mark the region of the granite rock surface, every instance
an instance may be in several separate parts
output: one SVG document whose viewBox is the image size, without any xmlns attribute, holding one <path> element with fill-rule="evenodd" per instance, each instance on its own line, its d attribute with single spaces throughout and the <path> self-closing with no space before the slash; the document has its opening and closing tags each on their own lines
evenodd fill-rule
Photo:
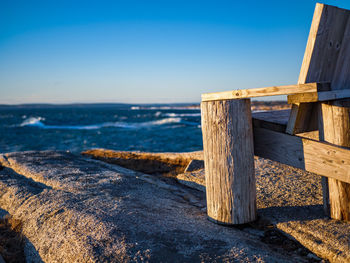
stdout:
<svg viewBox="0 0 350 263">
<path fill-rule="evenodd" d="M 208 221 L 206 217 L 204 196 L 202 192 L 170 183 L 155 176 L 148 175 L 69 153 L 49 151 L 37 152 L 32 151 L 4 154 L 0 155 L 0 163 L 4 167 L 0 172 L 0 207 L 8 212 L 10 216 L 22 222 L 23 233 L 27 239 L 25 251 L 27 262 L 141 262 L 145 261 L 156 262 L 193 262 L 208 261 L 245 262 L 308 262 L 308 260 L 293 252 L 283 251 L 275 249 L 261 239 L 255 231 L 243 231 L 239 228 L 219 226 Z"/>
<path fill-rule="evenodd" d="M 266 159 L 255 157 L 255 167 L 257 191 L 257 204 L 259 217 L 268 222 L 284 234 L 297 241 L 306 248 L 319 257 L 334 262 L 350 262 L 350 223 L 330 219 L 323 213 L 321 177 L 311 173 L 272 161 Z M 205 192 L 205 171 L 203 165 L 197 161 L 204 158 L 196 151 L 195 162 L 194 169 L 185 170 L 176 176 L 178 182 L 190 188 Z M 249 232 L 256 232 L 256 229 Z"/>
</svg>

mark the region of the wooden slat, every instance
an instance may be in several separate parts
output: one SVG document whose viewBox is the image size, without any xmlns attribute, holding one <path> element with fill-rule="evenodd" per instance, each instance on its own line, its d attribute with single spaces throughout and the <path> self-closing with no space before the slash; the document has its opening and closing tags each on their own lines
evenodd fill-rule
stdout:
<svg viewBox="0 0 350 263">
<path fill-rule="evenodd" d="M 256 127 L 265 128 L 271 130 L 279 132 L 284 132 L 286 128 L 286 125 L 288 121 L 288 117 L 290 113 L 290 110 L 278 110 L 274 111 L 254 112 L 252 113 L 252 117 L 253 125 Z"/>
<path fill-rule="evenodd" d="M 350 90 L 345 90 L 323 91 L 325 92 L 304 93 L 291 95 L 288 95 L 288 103 L 291 104 L 301 103 L 312 102 L 323 101 L 334 100 L 339 99 L 350 98 Z"/>
<path fill-rule="evenodd" d="M 345 31 L 350 29 L 347 27 L 350 11 L 332 6 L 321 4 L 316 4 L 314 15 L 305 52 L 298 82 L 299 84 L 313 82 L 319 82 L 324 81 L 331 82 L 332 90 L 341 89 L 335 85 L 334 78 L 337 75 L 335 71 L 337 67 L 342 68 L 342 60 L 339 55 L 341 50 L 347 51 L 348 49 L 349 42 L 343 42 Z M 349 87 L 347 84 L 345 87 Z"/>
<path fill-rule="evenodd" d="M 309 83 L 305 84 L 301 84 L 281 86 L 276 86 L 261 88 L 252 89 L 238 90 L 227 91 L 223 92 L 209 93 L 202 94 L 202 101 L 230 100 L 235 99 L 239 99 L 268 96 L 285 95 L 293 94 L 317 92 L 322 85 L 323 84 L 317 83 Z"/>
<path fill-rule="evenodd" d="M 305 132 L 296 134 L 295 136 L 299 136 L 300 137 L 314 140 L 319 141 L 319 131 L 317 130 L 315 131 Z"/>
<path fill-rule="evenodd" d="M 343 38 L 342 43 L 344 43 L 341 47 L 340 52 L 337 63 L 332 82 L 333 87 L 332 90 L 345 89 L 350 89 L 350 35 L 350 18 L 349 18 L 346 26 Z"/>
<path fill-rule="evenodd" d="M 317 103 L 298 103 L 296 104 L 292 104 L 291 114 L 290 114 L 286 130 L 286 133 L 291 134 L 297 134 L 299 133 L 312 131 L 318 129 L 318 119 L 316 114 L 318 113 L 318 108 L 313 106 L 316 104 L 317 107 Z"/>
<path fill-rule="evenodd" d="M 346 149 L 323 142 L 316 141 L 273 131 L 261 128 L 255 127 L 253 128 L 254 140 L 254 151 L 255 155 L 272 160 L 311 172 L 324 176 L 336 179 L 345 182 L 350 183 L 350 150 Z"/>
<path fill-rule="evenodd" d="M 300 94 L 288 95 L 287 100 L 288 104 L 295 104 L 307 102 L 317 102 L 318 100 L 318 93 L 316 92 L 314 93 L 304 93 Z"/>
<path fill-rule="evenodd" d="M 350 76 L 349 72 L 350 66 L 350 49 L 349 45 L 350 29 L 349 21 L 350 11 L 332 6 L 321 4 L 316 4 L 315 10 L 303 60 L 299 77 L 298 83 L 320 82 L 324 81 L 331 82 L 331 90 L 346 89 L 350 89 Z M 293 134 L 311 129 L 307 120 L 313 119 L 315 116 L 310 117 L 316 110 L 317 104 L 301 104 L 293 107 L 291 115 L 286 132 Z"/>
</svg>

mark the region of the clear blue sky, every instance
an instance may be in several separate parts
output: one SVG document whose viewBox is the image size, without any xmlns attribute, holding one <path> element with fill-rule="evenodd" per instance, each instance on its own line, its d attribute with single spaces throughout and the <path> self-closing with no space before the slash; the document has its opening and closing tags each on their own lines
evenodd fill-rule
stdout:
<svg viewBox="0 0 350 263">
<path fill-rule="evenodd" d="M 249 1 L 188 1 L 145 0 L 103 1 L 49 0 L 35 1 L 0 0 L 0 103 L 22 103 L 121 102 L 132 103 L 199 102 L 201 93 L 246 88 L 254 88 L 272 85 L 295 84 L 297 80 L 316 1 L 309 0 Z M 350 9 L 350 0 L 328 1 L 324 3 Z"/>
</svg>

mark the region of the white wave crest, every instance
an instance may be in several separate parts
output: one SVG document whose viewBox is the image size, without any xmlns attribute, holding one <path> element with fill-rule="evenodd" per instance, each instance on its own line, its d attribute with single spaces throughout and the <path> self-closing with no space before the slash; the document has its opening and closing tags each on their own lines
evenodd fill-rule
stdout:
<svg viewBox="0 0 350 263">
<path fill-rule="evenodd" d="M 181 122 L 181 118 L 166 118 L 164 119 L 153 121 L 143 123 L 142 125 L 160 125 L 172 123 L 179 123 Z"/>
<path fill-rule="evenodd" d="M 201 113 L 166 113 L 163 115 L 167 116 L 172 117 L 196 117 L 201 116 Z"/>
<path fill-rule="evenodd" d="M 32 117 L 25 119 L 20 125 L 21 127 L 26 126 L 35 126 L 42 127 L 46 125 L 40 121 L 45 120 L 45 118 L 41 117 Z"/>
<path fill-rule="evenodd" d="M 192 106 L 133 106 L 129 109 L 134 110 L 195 110 L 200 109 L 199 105 L 194 105 Z"/>
<path fill-rule="evenodd" d="M 99 124 L 83 125 L 46 125 L 41 121 L 46 119 L 39 117 L 31 117 L 22 122 L 19 126 L 24 127 L 28 126 L 31 127 L 35 127 L 45 129 L 59 129 L 82 130 L 92 130 L 111 127 L 130 129 L 134 129 L 145 128 L 154 126 L 161 125 L 176 123 L 182 123 L 182 118 L 167 118 L 159 120 L 144 122 L 137 123 L 117 122 L 107 122 Z"/>
</svg>

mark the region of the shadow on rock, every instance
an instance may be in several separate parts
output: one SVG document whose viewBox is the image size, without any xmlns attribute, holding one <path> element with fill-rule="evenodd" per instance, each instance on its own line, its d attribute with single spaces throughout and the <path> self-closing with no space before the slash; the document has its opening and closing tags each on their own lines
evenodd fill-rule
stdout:
<svg viewBox="0 0 350 263">
<path fill-rule="evenodd" d="M 6 210 L 1 209 L 1 214 L 3 215 L 0 220 L 0 253 L 3 258 L 6 262 L 16 263 L 33 262 L 43 262 L 40 256 L 35 248 L 27 238 L 23 235 L 22 230 L 22 222 L 12 217 L 8 214 Z"/>
<path fill-rule="evenodd" d="M 266 208 L 258 209 L 258 213 L 263 217 L 267 217 L 271 220 L 272 219 L 275 223 L 279 223 L 293 221 L 303 221 L 308 220 L 321 219 L 326 217 L 323 211 L 323 205 L 307 205 L 305 206 L 287 206 L 279 207 L 275 206 Z"/>
</svg>

